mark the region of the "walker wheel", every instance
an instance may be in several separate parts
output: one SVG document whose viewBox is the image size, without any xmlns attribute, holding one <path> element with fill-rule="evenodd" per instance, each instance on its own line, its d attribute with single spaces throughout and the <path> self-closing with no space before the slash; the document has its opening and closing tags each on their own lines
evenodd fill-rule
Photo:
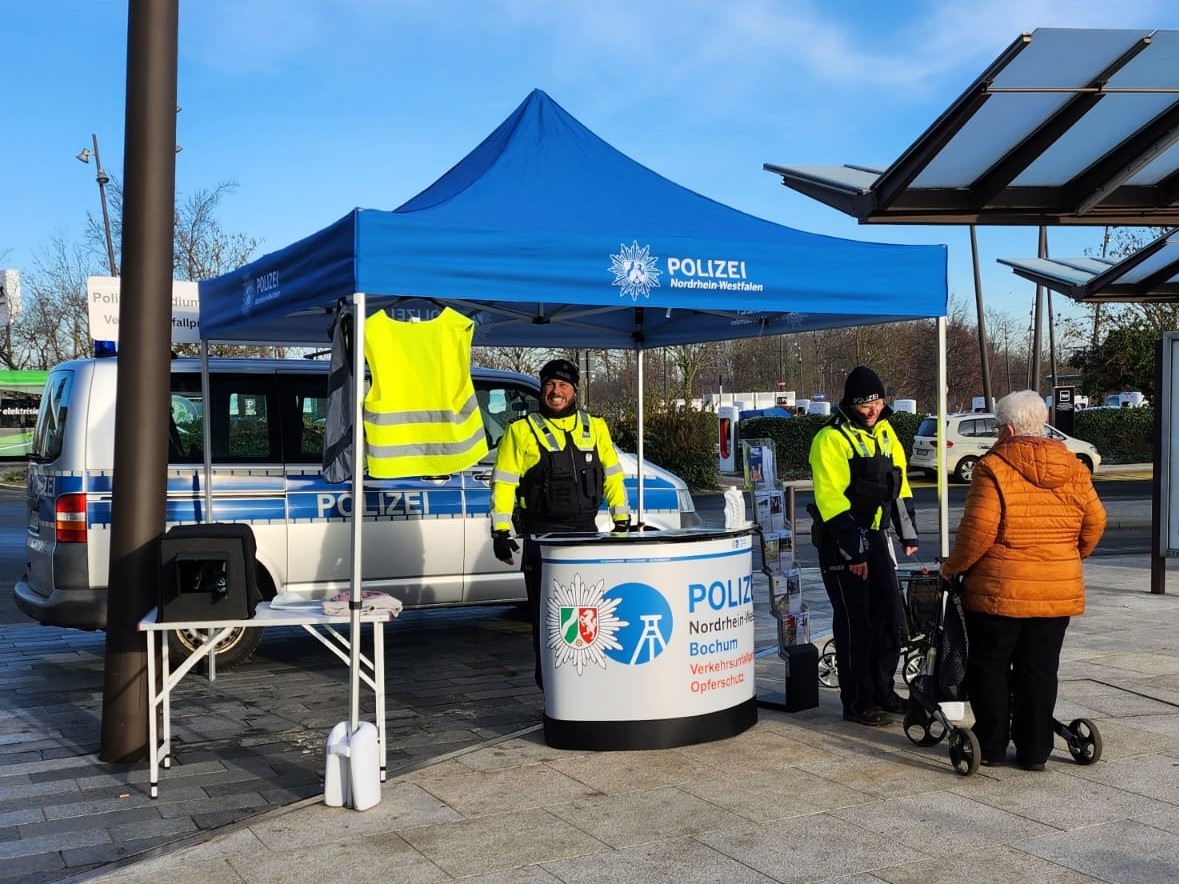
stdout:
<svg viewBox="0 0 1179 884">
<path fill-rule="evenodd" d="M 824 645 L 818 661 L 818 679 L 821 685 L 825 687 L 835 689 L 839 687 L 838 672 L 833 639 L 829 639 Z"/>
<path fill-rule="evenodd" d="M 911 685 L 916 677 L 921 674 L 922 669 L 925 663 L 925 654 L 919 652 L 905 656 L 902 672 L 903 679 L 906 684 Z"/>
<path fill-rule="evenodd" d="M 977 738 L 971 729 L 965 728 L 955 728 L 949 738 L 949 757 L 954 768 L 961 776 L 969 776 L 976 772 L 980 763 L 980 748 Z"/>
<path fill-rule="evenodd" d="M 1100 759 L 1102 754 L 1102 742 L 1100 734 L 1095 725 L 1091 720 L 1083 718 L 1074 719 L 1068 726 L 1066 739 L 1069 751 L 1075 761 L 1080 765 L 1091 765 Z"/>
<path fill-rule="evenodd" d="M 905 714 L 902 725 L 908 739 L 917 746 L 927 747 L 935 745 L 942 741 L 946 735 L 946 729 L 938 719 L 927 716 L 921 709 L 911 707 Z"/>
</svg>

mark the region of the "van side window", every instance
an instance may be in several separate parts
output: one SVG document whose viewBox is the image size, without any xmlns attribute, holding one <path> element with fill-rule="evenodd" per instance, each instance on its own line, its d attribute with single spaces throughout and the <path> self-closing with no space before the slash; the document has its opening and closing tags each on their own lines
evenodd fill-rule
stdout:
<svg viewBox="0 0 1179 884">
<path fill-rule="evenodd" d="M 274 385 L 271 376 L 254 374 L 214 374 L 210 375 L 210 397 L 212 448 L 212 462 L 220 463 L 276 462 L 280 460 L 279 446 L 278 411 L 274 404 Z M 204 409 L 198 374 L 180 374 L 172 376 L 172 422 L 176 431 L 170 435 L 170 461 L 182 463 L 201 463 L 204 459 Z"/>
<path fill-rule="evenodd" d="M 488 441 L 489 453 L 485 460 L 493 462 L 499 442 L 510 423 L 539 408 L 539 401 L 536 395 L 530 390 L 510 382 L 493 379 L 475 379 L 475 393 L 479 404 Z"/>
<path fill-rule="evenodd" d="M 56 460 L 61 453 L 62 443 L 69 410 L 68 405 L 74 377 L 73 372 L 60 370 L 51 372 L 45 386 L 30 446 L 30 456 L 35 460 L 45 462 Z"/>
<path fill-rule="evenodd" d="M 290 375 L 279 375 L 280 400 L 284 403 L 283 438 L 283 458 L 287 463 L 318 464 L 322 462 L 327 413 L 326 381 L 324 375 Z M 292 406 L 287 410 L 286 403 Z"/>
</svg>

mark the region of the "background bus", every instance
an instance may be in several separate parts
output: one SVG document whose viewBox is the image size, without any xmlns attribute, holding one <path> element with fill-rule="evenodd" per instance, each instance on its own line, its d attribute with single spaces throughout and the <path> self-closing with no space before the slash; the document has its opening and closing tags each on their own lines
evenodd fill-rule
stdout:
<svg viewBox="0 0 1179 884">
<path fill-rule="evenodd" d="M 0 461 L 27 459 L 29 452 L 29 444 L 36 421 L 41 395 L 48 373 L 47 371 L 0 370 Z"/>
</svg>

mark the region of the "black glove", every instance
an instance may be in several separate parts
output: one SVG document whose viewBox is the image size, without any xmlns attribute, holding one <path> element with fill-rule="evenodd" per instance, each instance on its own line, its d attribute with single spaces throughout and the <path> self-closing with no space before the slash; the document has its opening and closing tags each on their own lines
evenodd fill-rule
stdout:
<svg viewBox="0 0 1179 884">
<path fill-rule="evenodd" d="M 868 546 L 866 538 L 860 531 L 849 511 L 845 511 L 824 524 L 824 528 L 834 539 L 837 553 L 841 563 L 845 565 L 855 565 L 868 561 Z"/>
<path fill-rule="evenodd" d="M 620 516 L 613 519 L 613 532 L 620 533 L 626 532 L 630 530 L 631 520 L 629 516 Z"/>
<path fill-rule="evenodd" d="M 507 564 L 513 564 L 513 553 L 520 549 L 519 544 L 510 536 L 510 532 L 505 529 L 492 531 L 492 539 L 494 555 L 499 560 Z"/>
</svg>

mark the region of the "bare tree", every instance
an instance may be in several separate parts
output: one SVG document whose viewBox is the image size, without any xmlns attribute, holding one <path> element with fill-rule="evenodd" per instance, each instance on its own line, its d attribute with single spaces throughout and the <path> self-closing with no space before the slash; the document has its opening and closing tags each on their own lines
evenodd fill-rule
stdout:
<svg viewBox="0 0 1179 884">
<path fill-rule="evenodd" d="M 679 396 L 674 398 L 683 398 L 688 404 L 692 400 L 696 377 L 702 371 L 715 364 L 719 349 L 717 343 L 700 343 L 676 346 L 667 348 L 664 357 L 669 359 L 677 370 L 680 382 L 679 389 Z"/>
<path fill-rule="evenodd" d="M 242 233 L 230 233 L 225 230 L 215 215 L 224 198 L 237 192 L 237 182 L 225 181 L 211 190 L 199 189 L 177 204 L 174 219 L 173 279 L 195 281 L 213 278 L 247 263 L 259 245 L 259 241 Z M 112 179 L 107 188 L 110 211 L 112 237 L 117 251 L 121 251 L 122 217 L 122 190 L 120 181 Z M 87 217 L 86 241 L 92 251 L 105 255 L 105 232 L 102 220 L 88 212 Z"/>
<path fill-rule="evenodd" d="M 89 355 L 90 345 L 86 292 L 86 278 L 93 273 L 94 259 L 84 246 L 68 243 L 56 236 L 46 251 L 34 259 L 34 271 L 24 276 L 22 308 L 11 327 L 11 351 L 4 359 L 11 368 L 44 368 L 65 360 Z"/>
<path fill-rule="evenodd" d="M 211 191 L 199 190 L 190 195 L 176 211 L 174 242 L 174 278 L 182 280 L 199 280 L 213 278 L 247 263 L 258 246 L 260 241 L 241 233 L 226 232 L 215 215 L 223 197 L 236 192 L 237 184 L 225 181 Z"/>
<path fill-rule="evenodd" d="M 104 222 L 88 213 L 88 224 L 83 242 L 75 245 L 56 237 L 45 251 L 35 257 L 33 270 L 24 277 L 21 317 L 11 326 L 11 353 L 0 355 L 11 367 L 45 368 L 64 360 L 89 355 L 91 348 L 87 304 L 86 277 L 107 274 Z M 215 215 L 222 199 L 236 190 L 234 183 L 222 183 L 212 190 L 198 190 L 180 204 L 174 218 L 174 278 L 196 281 L 225 273 L 247 262 L 258 245 L 257 239 L 224 230 Z M 117 180 L 108 185 L 112 238 L 121 246 L 122 191 Z M 268 348 L 216 345 L 210 348 L 211 355 L 286 355 L 290 347 Z M 196 354 L 196 345 L 177 345 L 177 355 Z"/>
<path fill-rule="evenodd" d="M 1092 321 L 1092 326 L 1088 343 L 1091 348 L 1096 348 L 1110 331 L 1121 328 L 1135 328 L 1138 324 L 1161 333 L 1176 328 L 1176 320 L 1179 316 L 1179 309 L 1174 304 L 1154 303 L 1133 303 L 1129 304 L 1101 304 L 1087 305 Z M 1127 257 L 1164 234 L 1169 229 L 1164 227 L 1106 227 L 1100 252 L 1101 257 L 1117 260 Z"/>
<path fill-rule="evenodd" d="M 547 359 L 549 353 L 547 349 L 528 347 L 473 347 L 473 361 L 485 367 L 528 374 L 535 374 Z"/>
</svg>

